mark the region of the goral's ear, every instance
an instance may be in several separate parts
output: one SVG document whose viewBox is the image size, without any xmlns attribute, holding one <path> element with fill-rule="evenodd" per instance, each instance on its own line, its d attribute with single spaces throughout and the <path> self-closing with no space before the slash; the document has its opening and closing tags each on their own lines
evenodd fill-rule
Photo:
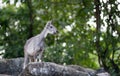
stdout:
<svg viewBox="0 0 120 76">
<path fill-rule="evenodd" d="M 52 23 L 52 21 L 48 21 L 47 24 L 47 26 L 50 26 Z"/>
<path fill-rule="evenodd" d="M 47 22 L 50 22 L 48 23 L 52 24 L 52 20 Z"/>
</svg>

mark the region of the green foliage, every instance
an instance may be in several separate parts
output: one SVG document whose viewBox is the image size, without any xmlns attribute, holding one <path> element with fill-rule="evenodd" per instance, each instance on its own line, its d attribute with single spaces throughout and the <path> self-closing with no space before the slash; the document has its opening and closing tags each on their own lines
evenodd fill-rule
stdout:
<svg viewBox="0 0 120 76">
<path fill-rule="evenodd" d="M 111 0 L 106 2 L 102 1 L 101 3 L 101 7 L 104 9 L 102 9 L 103 13 L 103 19 L 101 16 L 103 24 L 102 22 L 101 24 L 102 26 L 100 27 L 105 26 L 106 26 L 106 31 L 102 32 L 101 33 L 101 37 L 103 40 L 102 39 L 100 43 L 101 53 L 101 61 L 104 68 L 111 73 L 111 75 L 119 76 L 120 74 L 120 54 L 119 50 L 120 52 L 119 46 L 120 48 L 119 42 L 120 44 L 120 34 L 118 29 L 119 29 L 120 24 L 118 20 L 120 16 L 120 14 L 117 13 L 120 12 L 119 8 L 118 7 L 119 5 L 117 1 L 115 0 L 113 1 Z"/>
<path fill-rule="evenodd" d="M 94 7 L 94 1 L 92 0 L 70 0 L 72 1 L 67 0 L 63 1 L 63 0 L 23 0 L 16 0 L 12 5 L 9 0 L 2 0 L 4 4 L 5 2 L 6 6 L 0 9 L 0 48 L 1 50 L 5 50 L 4 57 L 4 58 L 8 58 L 23 57 L 23 48 L 26 40 L 32 36 L 40 33 L 48 20 L 53 20 L 53 23 L 57 28 L 59 32 L 58 36 L 53 36 L 49 35 L 46 39 L 46 48 L 44 54 L 44 61 L 50 61 L 55 62 L 61 64 L 73 64 L 82 65 L 86 67 L 97 68 L 99 67 L 97 56 L 98 56 L 98 52 L 97 52 L 95 43 L 96 41 L 96 27 L 95 27 L 91 24 L 87 24 L 87 23 L 94 15 L 94 11 L 93 13 Z M 103 19 L 101 16 L 101 26 L 107 26 L 106 31 L 107 32 L 101 31 L 100 32 L 100 53 L 102 58 L 101 59 L 109 68 L 107 69 L 114 73 L 114 71 L 110 62 L 111 58 L 113 58 L 114 63 L 120 68 L 120 54 L 119 50 L 120 46 L 120 27 L 116 20 L 117 20 L 115 16 L 120 17 L 118 8 L 116 10 L 117 4 L 113 1 L 110 3 L 115 4 L 111 12 L 108 12 L 107 5 L 102 0 L 101 3 L 101 7 L 104 7 L 100 10 L 103 14 Z M 108 15 L 110 15 L 114 13 L 112 17 L 114 26 L 112 24 L 110 19 Z M 113 36 L 113 33 L 116 32 L 117 30 L 117 36 Z M 22 3 L 19 5 L 18 7 L 18 3 Z"/>
</svg>

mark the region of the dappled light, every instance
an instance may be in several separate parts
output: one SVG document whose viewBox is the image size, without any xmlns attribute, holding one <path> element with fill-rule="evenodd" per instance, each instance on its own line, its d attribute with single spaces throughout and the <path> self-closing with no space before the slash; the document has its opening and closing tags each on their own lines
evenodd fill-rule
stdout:
<svg viewBox="0 0 120 76">
<path fill-rule="evenodd" d="M 24 47 L 26 40 L 41 33 L 41 32 L 44 28 L 47 22 L 51 20 L 53 21 L 53 25 L 58 29 L 58 33 L 56 35 L 52 36 L 48 34 L 48 35 L 45 40 L 45 48 L 42 59 L 46 62 L 53 62 L 57 64 L 66 65 L 81 65 L 81 66 L 90 68 L 94 69 L 98 69 L 102 67 L 113 76 L 115 76 L 120 75 L 120 1 L 118 0 L 0 0 L 0 59 L 8 59 L 15 58 L 24 57 Z"/>
</svg>

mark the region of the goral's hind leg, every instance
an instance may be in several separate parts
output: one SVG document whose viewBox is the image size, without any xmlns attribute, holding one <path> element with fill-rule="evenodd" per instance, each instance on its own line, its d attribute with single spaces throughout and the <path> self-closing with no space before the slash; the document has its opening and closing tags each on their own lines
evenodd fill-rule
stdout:
<svg viewBox="0 0 120 76">
<path fill-rule="evenodd" d="M 29 56 L 30 62 L 35 62 L 35 60 L 34 56 Z"/>
<path fill-rule="evenodd" d="M 42 62 L 43 54 L 43 49 L 38 56 L 38 61 L 41 62 Z"/>
<path fill-rule="evenodd" d="M 36 62 L 41 62 L 43 54 L 43 50 L 39 51 L 35 56 L 36 57 L 34 57 Z"/>
<path fill-rule="evenodd" d="M 26 53 L 24 53 L 24 59 L 23 68 L 24 70 L 29 61 L 28 56 L 28 54 Z"/>
</svg>

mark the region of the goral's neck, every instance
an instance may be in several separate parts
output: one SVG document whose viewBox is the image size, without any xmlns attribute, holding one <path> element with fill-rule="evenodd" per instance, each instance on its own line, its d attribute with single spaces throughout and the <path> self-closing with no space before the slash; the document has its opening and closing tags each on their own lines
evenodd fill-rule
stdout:
<svg viewBox="0 0 120 76">
<path fill-rule="evenodd" d="M 44 28 L 40 35 L 42 36 L 40 37 L 46 38 L 48 33 L 48 30 L 45 28 Z"/>
</svg>

